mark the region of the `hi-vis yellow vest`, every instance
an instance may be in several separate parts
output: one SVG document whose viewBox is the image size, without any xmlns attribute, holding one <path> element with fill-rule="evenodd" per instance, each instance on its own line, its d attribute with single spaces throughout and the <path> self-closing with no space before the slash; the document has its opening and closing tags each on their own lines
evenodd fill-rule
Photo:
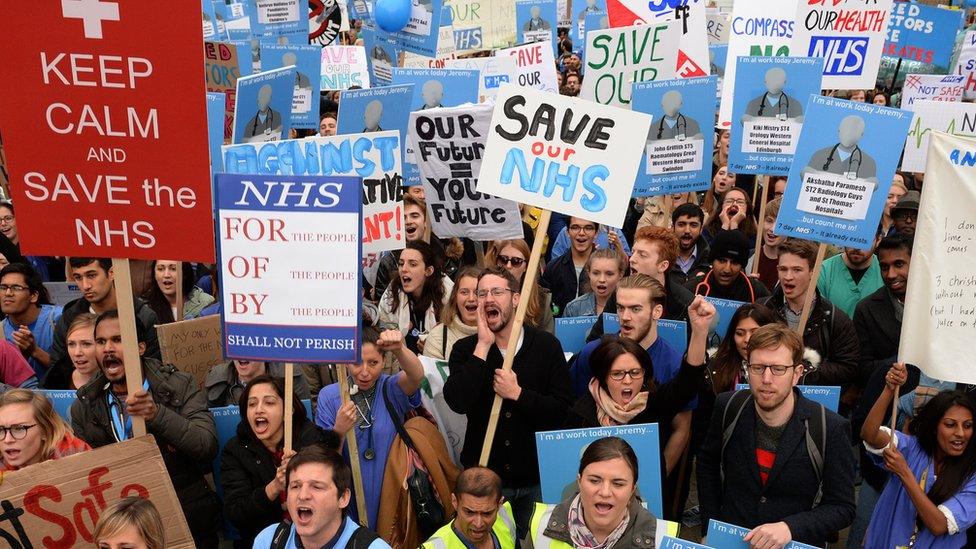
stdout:
<svg viewBox="0 0 976 549">
<path fill-rule="evenodd" d="M 542 503 L 536 503 L 530 525 L 529 538 L 532 542 L 533 549 L 574 549 L 572 545 L 546 537 L 544 532 L 556 505 L 550 505 Z M 678 537 L 679 523 L 657 519 L 655 547 L 660 545 L 664 536 Z"/>
<path fill-rule="evenodd" d="M 514 549 L 516 528 L 510 504 L 506 501 L 499 510 L 492 529 L 499 542 L 501 549 Z M 422 549 L 466 549 L 465 545 L 457 536 L 452 526 L 453 520 L 441 528 L 426 542 L 421 545 Z"/>
</svg>

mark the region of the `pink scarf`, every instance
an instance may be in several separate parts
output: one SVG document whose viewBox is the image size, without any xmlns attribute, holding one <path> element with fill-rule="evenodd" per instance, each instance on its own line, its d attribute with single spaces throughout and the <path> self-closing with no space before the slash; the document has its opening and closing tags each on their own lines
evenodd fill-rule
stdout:
<svg viewBox="0 0 976 549">
<path fill-rule="evenodd" d="M 620 405 L 601 387 L 597 378 L 592 378 L 589 384 L 589 390 L 596 404 L 597 420 L 601 426 L 609 426 L 626 424 L 646 408 L 647 401 L 649 396 L 647 391 L 639 392 L 627 405 Z"/>
</svg>

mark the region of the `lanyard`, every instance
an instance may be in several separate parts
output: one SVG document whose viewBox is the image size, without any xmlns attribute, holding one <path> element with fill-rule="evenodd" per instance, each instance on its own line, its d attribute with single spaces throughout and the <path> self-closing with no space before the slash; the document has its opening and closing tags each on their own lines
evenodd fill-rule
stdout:
<svg viewBox="0 0 976 549">
<path fill-rule="evenodd" d="M 115 440 L 119 442 L 127 440 L 131 437 L 132 429 L 132 424 L 131 417 L 126 414 L 124 403 L 118 399 L 112 391 L 110 387 L 107 387 L 106 399 L 108 407 L 108 412 L 112 425 L 112 429 Z M 149 391 L 148 379 L 144 379 L 143 386 L 143 390 Z"/>
<path fill-rule="evenodd" d="M 895 549 L 906 549 L 914 547 L 915 543 L 916 543 L 919 531 L 919 528 L 917 520 L 914 523 L 914 527 L 913 532 L 911 536 L 907 545 L 898 547 Z M 928 472 L 928 466 L 924 471 L 919 482 L 919 485 L 923 492 L 925 492 L 927 478 Z"/>
</svg>

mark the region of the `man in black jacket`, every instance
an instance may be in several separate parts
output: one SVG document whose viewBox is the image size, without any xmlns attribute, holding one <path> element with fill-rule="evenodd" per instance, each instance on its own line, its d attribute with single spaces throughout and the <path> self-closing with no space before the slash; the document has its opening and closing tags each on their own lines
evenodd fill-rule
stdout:
<svg viewBox="0 0 976 549">
<path fill-rule="evenodd" d="M 560 342 L 550 334 L 523 325 L 522 334 L 512 334 L 512 319 L 520 298 L 519 283 L 505 268 L 490 267 L 479 276 L 478 333 L 455 343 L 449 359 L 450 373 L 442 392 L 451 410 L 467 416 L 468 424 L 461 460 L 463 466 L 477 466 L 495 395 L 504 398 L 488 464 L 503 480 L 503 495 L 511 504 L 520 540 L 526 536 L 535 501 L 542 501 L 535 437 L 536 432 L 562 428 L 572 400 L 569 374 Z M 517 349 L 511 372 L 501 369 L 510 338 L 518 338 Z"/>
<path fill-rule="evenodd" d="M 672 212 L 671 218 L 673 231 L 678 240 L 678 250 L 676 258 L 668 270 L 667 274 L 669 278 L 683 285 L 700 274 L 707 273 L 711 267 L 709 257 L 710 248 L 705 238 L 701 236 L 704 223 L 704 213 L 699 205 L 691 203 L 683 203 Z"/>
<path fill-rule="evenodd" d="M 74 257 L 69 260 L 70 277 L 83 293 L 82 297 L 68 303 L 55 327 L 53 344 L 50 353 L 50 366 L 41 385 L 47 389 L 69 389 L 73 366 L 67 352 L 66 345 L 67 332 L 72 321 L 80 314 L 90 312 L 96 314 L 117 309 L 117 297 L 111 259 Z M 136 316 L 146 330 L 146 348 L 144 356 L 148 358 L 162 359 L 156 330 L 157 316 L 153 310 L 139 298 L 134 298 L 134 308 Z"/>
<path fill-rule="evenodd" d="M 570 250 L 554 259 L 547 264 L 541 279 L 541 285 L 548 289 L 552 292 L 552 302 L 558 309 L 557 316 L 561 316 L 567 304 L 581 294 L 580 290 L 583 286 L 583 280 L 586 275 L 584 269 L 590 255 L 595 248 L 596 235 L 599 229 L 599 225 L 591 221 L 570 216 L 567 229 L 570 240 Z"/>
<path fill-rule="evenodd" d="M 842 417 L 804 398 L 795 387 L 803 375 L 803 342 L 793 330 L 779 324 L 769 324 L 753 332 L 747 347 L 749 394 L 724 393 L 718 397 L 709 430 L 698 461 L 698 486 L 703 525 L 714 519 L 751 529 L 745 539 L 753 547 L 781 548 L 792 540 L 823 547 L 830 537 L 850 524 L 854 516 L 854 464 L 850 444 L 850 425 Z"/>
<path fill-rule="evenodd" d="M 737 230 L 720 230 L 712 242 L 709 258 L 711 269 L 694 277 L 685 286 L 696 294 L 722 299 L 750 303 L 770 295 L 769 291 L 759 279 L 750 277 L 742 271 L 749 257 L 749 242 L 745 234 Z"/>
</svg>

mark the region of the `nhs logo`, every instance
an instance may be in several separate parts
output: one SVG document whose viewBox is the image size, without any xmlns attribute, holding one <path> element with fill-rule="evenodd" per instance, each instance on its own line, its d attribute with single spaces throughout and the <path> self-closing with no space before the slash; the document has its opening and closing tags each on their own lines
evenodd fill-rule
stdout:
<svg viewBox="0 0 976 549">
<path fill-rule="evenodd" d="M 869 41 L 868 37 L 812 36 L 808 56 L 825 59 L 824 76 L 845 76 L 860 75 L 863 70 Z"/>
</svg>

